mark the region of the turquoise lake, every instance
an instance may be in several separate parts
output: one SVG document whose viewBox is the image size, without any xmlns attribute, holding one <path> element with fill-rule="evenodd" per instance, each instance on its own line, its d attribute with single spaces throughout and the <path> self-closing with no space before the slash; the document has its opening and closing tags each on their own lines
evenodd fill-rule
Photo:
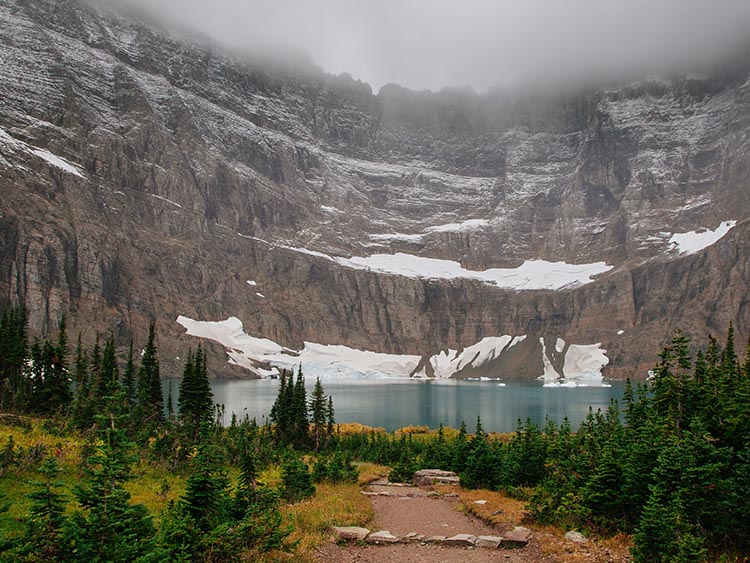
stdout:
<svg viewBox="0 0 750 563">
<path fill-rule="evenodd" d="M 486 431 L 507 432 L 515 430 L 518 417 L 525 420 L 527 416 L 542 426 L 546 416 L 558 423 L 567 415 L 575 430 L 590 408 L 606 410 L 611 399 L 621 400 L 624 389 L 623 382 L 609 382 L 610 387 L 543 387 L 540 381 L 506 381 L 505 387 L 489 381 L 362 379 L 324 379 L 323 383 L 326 393 L 333 397 L 336 422 L 358 422 L 369 426 L 382 427 L 390 431 L 409 425 L 427 425 L 435 429 L 441 422 L 448 426 L 458 427 L 463 419 L 472 431 L 478 414 Z M 268 415 L 278 391 L 279 380 L 211 380 L 214 402 L 225 405 L 227 424 L 233 411 L 240 417 L 247 414 L 261 423 Z M 173 380 L 175 403 L 179 380 Z M 314 381 L 306 381 L 308 393 L 312 390 Z"/>
</svg>

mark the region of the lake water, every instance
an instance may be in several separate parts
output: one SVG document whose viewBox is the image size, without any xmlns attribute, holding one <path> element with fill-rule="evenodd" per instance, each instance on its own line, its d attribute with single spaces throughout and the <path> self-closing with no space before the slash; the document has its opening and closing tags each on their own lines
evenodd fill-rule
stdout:
<svg viewBox="0 0 750 563">
<path fill-rule="evenodd" d="M 326 379 L 322 381 L 327 395 L 333 396 L 336 422 L 357 422 L 391 431 L 409 425 L 425 425 L 436 429 L 441 422 L 447 426 L 457 427 L 464 421 L 472 432 L 479 414 L 486 431 L 507 432 L 515 430 L 518 417 L 524 420 L 528 417 L 542 426 L 546 416 L 558 423 L 567 415 L 575 430 L 590 408 L 606 410 L 612 398 L 621 400 L 624 389 L 623 382 L 610 382 L 611 387 L 543 387 L 539 381 L 507 381 L 505 387 L 489 381 L 423 380 Z M 241 418 L 246 414 L 261 422 L 269 413 L 278 391 L 279 380 L 212 380 L 211 385 L 215 403 L 225 404 L 228 422 L 233 411 Z M 307 380 L 308 395 L 312 390 L 314 381 Z M 175 403 L 179 380 L 174 380 Z"/>
</svg>

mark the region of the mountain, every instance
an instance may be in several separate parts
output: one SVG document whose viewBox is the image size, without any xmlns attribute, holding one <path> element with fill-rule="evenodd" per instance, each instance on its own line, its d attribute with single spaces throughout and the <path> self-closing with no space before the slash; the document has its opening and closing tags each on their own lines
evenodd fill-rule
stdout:
<svg viewBox="0 0 750 563">
<path fill-rule="evenodd" d="M 462 88 L 420 93 L 389 85 L 375 95 L 369 86 L 346 75 L 330 76 L 303 60 L 275 64 L 230 54 L 208 41 L 199 42 L 74 0 L 1 0 L 0 13 L 0 304 L 26 303 L 32 333 L 51 333 L 62 312 L 85 341 L 112 330 L 120 346 L 145 334 L 149 321 L 156 320 L 165 371 L 176 374 L 190 341 L 184 330 L 206 338 L 217 374 L 269 375 L 278 366 L 299 363 L 336 373 L 479 377 L 536 377 L 544 374 L 550 384 L 583 382 L 607 377 L 644 376 L 676 326 L 692 336 L 723 334 L 730 320 L 742 340 L 750 335 L 750 61 L 747 52 L 706 76 L 678 76 L 568 92 L 491 91 L 480 95 Z"/>
</svg>

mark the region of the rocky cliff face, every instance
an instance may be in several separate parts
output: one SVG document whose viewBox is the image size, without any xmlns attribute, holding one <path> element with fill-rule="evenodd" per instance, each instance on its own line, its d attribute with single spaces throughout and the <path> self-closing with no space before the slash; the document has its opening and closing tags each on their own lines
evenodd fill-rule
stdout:
<svg viewBox="0 0 750 563">
<path fill-rule="evenodd" d="M 528 335 L 513 359 L 472 368 L 471 375 L 536 376 L 544 369 L 540 341 L 553 364 L 555 338 L 578 344 L 603 343 L 610 376 L 643 375 L 675 325 L 691 334 L 722 333 L 731 319 L 742 339 L 750 333 L 750 310 L 750 86 L 748 65 L 736 63 L 713 76 L 660 80 L 560 95 L 492 92 L 482 95 L 456 90 L 417 94 L 391 85 L 375 96 L 369 87 L 346 76 L 332 77 L 301 63 L 275 67 L 231 57 L 212 45 L 201 45 L 71 0 L 4 0 L 0 8 L 0 302 L 26 302 L 33 332 L 50 332 L 63 311 L 86 340 L 112 329 L 121 345 L 144 334 L 149 319 L 157 319 L 165 367 L 175 371 L 187 345 L 177 315 L 208 321 L 239 316 L 247 332 L 299 350 L 305 341 L 428 358 L 448 349 L 461 350 L 489 336 Z M 568 264 L 607 263 L 593 281 L 525 289 L 530 283 L 490 282 L 481 277 L 537 261 L 551 271 Z M 720 239 L 690 254 L 671 242 L 682 232 L 691 241 L 731 219 L 733 227 Z M 222 360 L 213 362 L 219 372 L 240 373 Z"/>
</svg>

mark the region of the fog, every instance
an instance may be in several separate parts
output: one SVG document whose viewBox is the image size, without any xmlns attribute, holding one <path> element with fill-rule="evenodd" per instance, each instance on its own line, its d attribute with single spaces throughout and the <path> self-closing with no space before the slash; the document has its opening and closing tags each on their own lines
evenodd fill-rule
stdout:
<svg viewBox="0 0 750 563">
<path fill-rule="evenodd" d="M 159 18 L 180 26 L 193 28 L 234 49 L 250 52 L 289 49 L 303 51 L 328 73 L 348 73 L 371 84 L 376 92 L 384 84 L 395 83 L 414 89 L 437 89 L 451 85 L 469 85 L 479 92 L 496 85 L 510 85 L 529 81 L 572 82 L 594 77 L 695 70 L 712 63 L 740 44 L 750 45 L 750 0 L 101 0 L 117 6 L 134 6 L 154 12 Z"/>
</svg>

